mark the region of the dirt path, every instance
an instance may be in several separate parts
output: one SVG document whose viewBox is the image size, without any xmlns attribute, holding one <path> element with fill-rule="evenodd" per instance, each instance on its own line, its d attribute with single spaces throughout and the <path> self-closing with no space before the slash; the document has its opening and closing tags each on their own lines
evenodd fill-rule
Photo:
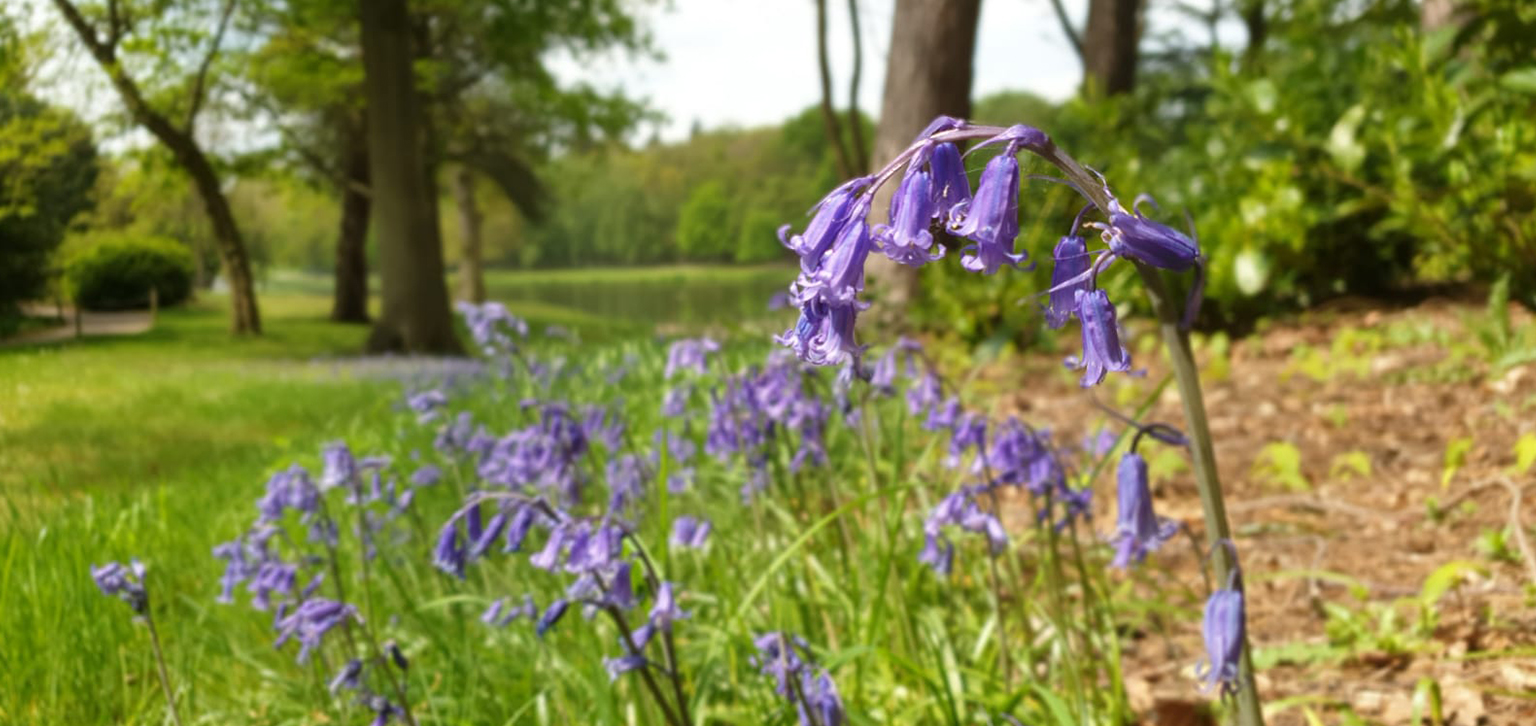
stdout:
<svg viewBox="0 0 1536 726">
<path fill-rule="evenodd" d="M 1349 723 L 1346 711 L 1375 724 L 1411 724 L 1416 690 L 1438 687 L 1446 725 L 1536 724 L 1536 575 L 1512 522 L 1529 534 L 1536 519 L 1536 470 L 1514 471 L 1516 441 L 1536 432 L 1536 364 L 1492 367 L 1477 347 L 1483 308 L 1433 301 L 1407 310 L 1343 309 L 1310 314 L 1234 343 L 1226 357 L 1202 350 L 1207 403 L 1228 507 L 1246 574 L 1251 638 L 1261 655 L 1260 686 L 1267 703 L 1291 702 L 1268 722 L 1273 726 L 1304 724 L 1303 704 L 1329 723 Z M 1204 592 L 1189 544 L 1169 545 L 1134 577 L 1138 596 L 1157 596 L 1187 615 L 1155 619 L 1127 645 L 1126 676 L 1138 709 L 1161 724 L 1164 707 L 1186 712 L 1199 698 L 1191 666 L 1203 656 L 1198 620 Z M 998 384 L 1021 391 L 1012 405 L 1026 418 L 1086 424 L 1101 418 L 1071 381 L 1037 370 L 1033 362 L 996 376 Z M 1174 451 L 1152 472 L 1159 513 L 1201 531 L 1200 509 L 1192 477 Z M 1112 476 L 1097 483 L 1095 518 L 1100 529 L 1114 525 Z M 1149 420 L 1183 423 L 1177 397 L 1171 389 L 1155 404 Z M 1158 356 L 1143 352 L 1135 358 L 1154 382 L 1167 373 Z M 1515 310 L 1513 328 L 1536 325 L 1531 315 Z M 1063 424 L 1064 441 L 1086 433 Z M 1113 402 L 1113 388 L 1100 393 Z"/>
<path fill-rule="evenodd" d="M 149 311 L 136 310 L 117 312 L 99 312 L 85 311 L 81 313 L 79 337 L 134 335 L 149 331 L 153 326 L 153 318 Z M 70 340 L 78 337 L 74 322 L 75 311 L 71 308 L 64 308 L 65 324 L 54 327 L 32 330 L 13 337 L 0 339 L 0 347 L 22 347 Z M 51 317 L 58 315 L 58 309 L 53 306 L 24 305 L 23 310 L 26 315 L 34 317 Z"/>
</svg>

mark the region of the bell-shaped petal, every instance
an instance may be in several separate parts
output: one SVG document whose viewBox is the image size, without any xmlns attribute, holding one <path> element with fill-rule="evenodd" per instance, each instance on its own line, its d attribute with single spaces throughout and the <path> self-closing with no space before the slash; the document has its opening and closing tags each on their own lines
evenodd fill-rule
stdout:
<svg viewBox="0 0 1536 726">
<path fill-rule="evenodd" d="M 1142 561 L 1148 553 L 1157 549 L 1178 530 L 1175 523 L 1158 518 L 1153 509 L 1146 462 L 1138 453 L 1130 452 L 1122 457 L 1118 470 L 1118 514 L 1116 531 L 1114 535 L 1116 551 L 1112 566 L 1123 568 Z"/>
<path fill-rule="evenodd" d="M 781 243 L 801 257 L 802 270 L 808 272 L 820 266 L 822 257 L 840 235 L 849 221 L 855 218 L 854 211 L 855 201 L 859 195 L 873 180 L 867 177 L 861 177 L 847 182 L 835 189 L 818 203 L 812 220 L 803 233 L 788 237 L 789 226 L 780 227 L 779 234 Z"/>
<path fill-rule="evenodd" d="M 874 238 L 883 253 L 895 262 L 916 267 L 943 257 L 943 246 L 935 247 L 929 225 L 933 215 L 933 201 L 930 190 L 930 178 L 928 172 L 919 170 L 907 173 L 893 198 L 890 209 L 891 223 L 880 225 L 875 229 Z"/>
<path fill-rule="evenodd" d="M 1143 262 L 1154 267 L 1176 271 L 1188 270 L 1199 262 L 1200 252 L 1197 244 L 1186 235 L 1168 226 L 1147 218 L 1138 210 L 1126 214 L 1117 201 L 1110 204 L 1108 227 L 1103 237 L 1113 253 L 1119 256 Z"/>
<path fill-rule="evenodd" d="M 1081 322 L 1083 351 L 1079 365 L 1086 368 L 1080 385 L 1086 388 L 1100 383 L 1108 371 L 1128 371 L 1132 362 L 1128 353 L 1120 343 L 1115 311 L 1104 290 L 1096 289 L 1088 291 L 1079 290 L 1075 293 L 1077 313 Z"/>
<path fill-rule="evenodd" d="M 966 270 L 992 275 L 1003 265 L 1013 266 L 1025 259 L 1026 255 L 1014 253 L 1014 243 L 1019 231 L 1018 218 L 1019 164 L 1013 156 L 1005 153 L 994 158 L 985 167 L 974 198 L 954 208 L 950 221 L 953 232 L 976 243 L 966 249 L 961 262 Z"/>
<path fill-rule="evenodd" d="M 953 208 L 971 200 L 970 186 L 958 148 L 952 142 L 934 145 L 929 162 L 931 173 L 929 190 L 933 200 L 933 214 L 941 221 L 950 219 Z"/>
<path fill-rule="evenodd" d="M 1233 693 L 1237 691 L 1242 649 L 1245 638 L 1245 609 L 1243 593 L 1239 587 L 1231 586 L 1213 592 L 1204 609 L 1203 632 L 1208 659 L 1196 673 L 1205 681 L 1203 691 L 1219 686 L 1224 693 Z"/>
<path fill-rule="evenodd" d="M 1072 234 L 1060 238 L 1053 252 L 1054 263 L 1048 304 L 1045 315 L 1048 326 L 1054 329 L 1062 328 L 1070 318 L 1076 308 L 1076 295 L 1079 290 L 1089 290 L 1087 274 L 1092 260 L 1087 252 L 1084 238 Z"/>
</svg>

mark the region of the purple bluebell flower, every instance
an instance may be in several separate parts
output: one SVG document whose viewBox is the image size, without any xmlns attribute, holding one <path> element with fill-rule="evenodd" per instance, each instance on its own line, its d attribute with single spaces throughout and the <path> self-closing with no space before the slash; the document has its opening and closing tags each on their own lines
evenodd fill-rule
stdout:
<svg viewBox="0 0 1536 726">
<path fill-rule="evenodd" d="M 971 198 L 969 183 L 960 154 L 956 145 L 952 143 L 942 143 L 934 145 L 929 161 L 931 172 L 930 192 L 933 198 L 933 212 L 935 217 L 941 221 L 950 219 L 955 208 L 969 202 Z"/>
<path fill-rule="evenodd" d="M 411 485 L 419 487 L 436 485 L 441 478 L 441 469 L 437 465 L 431 464 L 426 464 L 416 469 L 411 475 L 410 479 Z"/>
<path fill-rule="evenodd" d="M 406 400 L 407 407 L 417 413 L 417 419 L 419 423 L 428 423 L 436 419 L 440 414 L 440 409 L 448 405 L 448 396 L 439 389 L 430 389 L 408 396 Z"/>
<path fill-rule="evenodd" d="M 1131 368 L 1131 358 L 1120 342 L 1115 310 L 1103 289 L 1076 292 L 1077 313 L 1081 322 L 1083 350 L 1079 365 L 1085 369 L 1080 385 L 1086 388 L 1102 383 L 1107 371 L 1125 372 Z"/>
<path fill-rule="evenodd" d="M 605 467 L 606 480 L 610 491 L 608 510 L 610 514 L 617 515 L 622 512 L 642 496 L 646 473 L 639 457 L 633 454 L 623 454 L 608 461 Z"/>
<path fill-rule="evenodd" d="M 703 548 L 712 530 L 712 524 L 709 520 L 685 515 L 676 518 L 673 523 L 670 539 L 672 545 L 678 547 L 697 549 Z"/>
<path fill-rule="evenodd" d="M 297 576 L 297 566 L 276 561 L 262 563 L 256 573 L 247 583 L 247 588 L 252 594 L 251 606 L 255 609 L 263 612 L 270 607 L 271 597 L 274 593 L 285 596 L 292 595 Z"/>
<path fill-rule="evenodd" d="M 1118 470 L 1118 515 L 1116 531 L 1113 537 L 1116 547 L 1116 554 L 1111 565 L 1122 568 L 1143 561 L 1148 553 L 1157 549 L 1177 532 L 1177 523 L 1156 516 L 1148 483 L 1147 464 L 1139 454 L 1130 451 L 1122 457 Z"/>
<path fill-rule="evenodd" d="M 608 451 L 613 452 L 619 450 L 623 444 L 625 424 L 618 412 L 611 411 L 607 406 L 588 406 L 580 426 L 583 436 L 589 441 L 597 441 L 605 446 Z"/>
<path fill-rule="evenodd" d="M 821 266 L 823 255 L 833 244 L 849 221 L 854 218 L 855 201 L 863 190 L 873 182 L 873 178 L 861 177 L 849 181 L 835 189 L 819 202 L 811 222 L 802 234 L 787 236 L 791 226 L 786 224 L 777 231 L 781 243 L 800 257 L 803 272 L 809 272 Z"/>
<path fill-rule="evenodd" d="M 132 559 L 127 566 L 117 562 L 111 562 L 99 567 L 92 565 L 89 569 L 94 582 L 105 596 L 116 597 L 129 604 L 132 611 L 139 615 L 146 615 L 148 608 L 148 593 L 142 582 L 147 569 L 136 559 Z"/>
<path fill-rule="evenodd" d="M 961 264 L 967 270 L 988 275 L 994 274 L 1002 265 L 1015 266 L 1028 256 L 1014 251 L 1014 243 L 1019 231 L 1018 220 L 1019 166 L 1011 150 L 991 159 L 984 170 L 974 198 L 956 206 L 952 211 L 951 228 L 954 233 L 977 243 L 962 250 Z"/>
<path fill-rule="evenodd" d="M 536 624 L 536 635 L 541 638 L 563 617 L 569 608 L 570 602 L 565 599 L 558 599 L 552 603 L 539 618 Z"/>
<path fill-rule="evenodd" d="M 955 552 L 954 544 L 941 534 L 925 535 L 925 544 L 918 558 L 919 562 L 932 568 L 936 573 L 946 576 L 952 572 Z"/>
<path fill-rule="evenodd" d="M 929 431 L 936 431 L 953 428 L 960 419 L 962 413 L 958 397 L 952 396 L 941 404 L 935 404 L 923 424 L 923 429 Z"/>
<path fill-rule="evenodd" d="M 930 409 L 941 401 L 942 393 L 942 387 L 938 376 L 931 371 L 924 373 L 915 385 L 908 389 L 907 396 L 908 410 L 911 415 L 915 416 L 924 411 Z"/>
<path fill-rule="evenodd" d="M 267 481 L 265 495 L 257 501 L 259 521 L 269 523 L 280 520 L 285 510 L 290 508 L 308 515 L 316 513 L 319 506 L 320 492 L 310 480 L 308 472 L 301 466 L 294 464 L 289 469 L 278 472 Z"/>
<path fill-rule="evenodd" d="M 1235 694 L 1239 688 L 1239 674 L 1246 627 L 1244 595 L 1238 570 L 1234 569 L 1228 586 L 1213 593 L 1206 604 L 1203 621 L 1203 633 L 1208 659 L 1197 668 L 1197 676 L 1204 680 L 1203 692 L 1218 687 L 1223 695 Z"/>
<path fill-rule="evenodd" d="M 344 484 L 352 484 L 357 477 L 359 470 L 358 463 L 346 443 L 337 441 L 325 446 L 322 452 L 323 471 L 319 484 L 321 490 L 328 490 Z"/>
<path fill-rule="evenodd" d="M 864 350 L 855 340 L 855 326 L 857 315 L 863 303 L 853 302 L 835 305 L 816 299 L 802 301 L 800 308 L 801 314 L 794 327 L 775 337 L 775 341 L 792 349 L 799 358 L 814 365 L 825 366 L 844 364 L 859 357 Z"/>
<path fill-rule="evenodd" d="M 1085 436 L 1082 442 L 1082 449 L 1092 456 L 1098 457 L 1109 453 L 1118 441 L 1118 437 L 1108 429 L 1099 429 L 1097 433 Z"/>
<path fill-rule="evenodd" d="M 460 301 L 455 307 L 464 318 L 472 337 L 487 355 L 509 354 L 515 350 L 515 343 L 511 334 L 515 334 L 520 338 L 527 338 L 528 328 L 526 322 L 509 312 L 503 304 L 492 301 L 477 306 L 472 303 Z"/>
<path fill-rule="evenodd" d="M 661 409 L 662 415 L 671 418 L 681 417 L 686 413 L 688 401 L 692 391 L 691 386 L 679 385 L 667 389 L 664 394 Z"/>
<path fill-rule="evenodd" d="M 689 617 L 689 613 L 680 609 L 677 604 L 674 593 L 674 585 L 670 582 L 663 582 L 657 590 L 653 604 L 648 616 L 648 621 L 651 626 L 662 632 L 670 632 L 672 623 Z"/>
<path fill-rule="evenodd" d="M 354 658 L 348 660 L 329 684 L 329 689 L 333 694 L 344 688 L 348 690 L 359 690 L 362 686 L 363 662 L 359 659 Z"/>
<path fill-rule="evenodd" d="M 876 226 L 873 231 L 873 240 L 883 253 L 892 260 L 901 264 L 917 267 L 942 258 L 945 249 L 940 245 L 935 245 L 929 226 L 934 213 L 935 202 L 929 172 L 913 169 L 906 174 L 896 192 L 890 208 L 891 223 Z"/>
<path fill-rule="evenodd" d="M 603 665 L 609 676 L 610 682 L 616 681 L 621 674 L 644 667 L 648 662 L 642 655 L 625 655 L 617 657 L 603 659 Z"/>
<path fill-rule="evenodd" d="M 1197 244 L 1183 233 L 1148 218 L 1139 211 L 1139 204 L 1152 198 L 1143 194 L 1134 201 L 1131 213 L 1127 213 L 1113 196 L 1107 211 L 1108 221 L 1102 236 L 1112 253 L 1119 257 L 1140 261 L 1151 266 L 1174 271 L 1188 270 L 1200 263 L 1200 251 Z"/>
<path fill-rule="evenodd" d="M 681 339 L 672 343 L 669 349 L 664 375 L 668 379 L 685 370 L 691 370 L 698 374 L 705 373 L 709 355 L 720 350 L 719 343 L 707 337 L 695 339 Z"/>
<path fill-rule="evenodd" d="M 809 650 L 802 639 L 781 633 L 767 633 L 755 639 L 754 643 L 758 651 L 752 658 L 752 663 L 759 668 L 761 673 L 774 679 L 776 694 L 790 702 L 795 707 L 800 726 L 843 726 L 846 717 L 843 704 L 834 682 L 825 670 L 818 670 L 811 660 Z"/>
<path fill-rule="evenodd" d="M 1007 548 L 1009 538 L 1000 520 L 994 515 L 982 509 L 975 501 L 976 496 L 988 490 L 984 487 L 964 487 L 941 500 L 930 512 L 924 524 L 925 546 L 918 559 L 942 574 L 946 574 L 952 565 L 953 553 L 944 551 L 948 544 L 943 535 L 943 528 L 952 526 L 957 527 L 972 533 L 985 535 L 988 541 L 990 554 L 995 557 Z"/>
<path fill-rule="evenodd" d="M 467 553 L 463 537 L 460 532 L 457 518 L 447 522 L 440 531 L 436 546 L 433 552 L 433 565 L 442 571 L 460 578 L 464 577 L 465 566 L 467 562 Z"/>
<path fill-rule="evenodd" d="M 1065 325 L 1077 308 L 1077 292 L 1091 290 L 1091 282 L 1088 273 L 1093 261 L 1087 251 L 1084 238 L 1071 234 L 1060 239 L 1053 252 L 1054 265 L 1052 270 L 1051 285 L 1045 316 L 1049 328 L 1058 329 Z"/>
<path fill-rule="evenodd" d="M 868 200 L 860 200 L 850 211 L 851 217 L 818 265 L 802 272 L 796 281 L 796 294 L 803 309 L 809 301 L 818 300 L 835 307 L 856 305 L 859 292 L 863 291 L 865 262 L 874 245 L 869 226 L 864 220 L 869 208 Z"/>
<path fill-rule="evenodd" d="M 313 598 L 302 603 L 293 611 L 276 623 L 279 636 L 273 646 L 278 648 L 296 636 L 302 646 L 296 659 L 301 663 L 305 662 L 312 651 L 320 646 L 323 637 L 329 632 L 350 622 L 361 622 L 355 607 L 336 601 L 323 598 Z"/>
</svg>

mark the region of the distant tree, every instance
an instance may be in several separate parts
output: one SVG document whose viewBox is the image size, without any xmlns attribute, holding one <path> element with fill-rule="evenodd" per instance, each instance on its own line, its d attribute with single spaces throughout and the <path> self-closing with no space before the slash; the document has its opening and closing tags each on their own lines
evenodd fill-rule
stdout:
<svg viewBox="0 0 1536 726">
<path fill-rule="evenodd" d="M 457 354 L 463 351 L 454 331 L 444 271 L 436 192 L 424 153 L 425 126 L 413 68 L 416 51 L 412 39 L 414 28 L 404 0 L 358 0 L 364 70 L 364 90 L 369 115 L 368 138 L 371 168 L 372 210 L 379 243 L 383 299 L 382 314 L 375 323 L 367 344 L 370 351 Z"/>
<path fill-rule="evenodd" d="M 875 165 L 899 154 L 934 117 L 943 114 L 965 118 L 970 115 L 973 62 L 981 0 L 896 0 L 884 88 L 884 99 L 874 146 Z M 871 256 L 870 273 L 879 286 L 883 312 L 899 316 L 916 295 L 919 277 L 915 268 L 898 265 L 881 256 Z M 888 183 L 872 208 L 884 210 L 895 185 Z"/>
<path fill-rule="evenodd" d="M 69 221 L 92 204 L 90 194 L 98 172 L 97 152 L 88 129 L 68 111 L 47 106 L 7 84 L 0 84 L 0 282 L 0 321 L 13 315 L 19 302 L 43 296 L 52 272 L 51 256 L 64 237 Z"/>
<path fill-rule="evenodd" d="M 214 164 L 197 139 L 196 124 L 219 78 L 215 68 L 235 6 L 235 0 L 153 0 L 113 0 L 103 3 L 78 4 L 69 0 L 52 0 L 87 51 L 106 74 L 132 119 L 165 146 L 188 174 L 201 197 L 217 241 L 231 295 L 232 330 L 237 333 L 260 334 L 261 324 L 249 256 Z M 145 86 L 140 79 L 148 79 L 153 85 Z"/>
<path fill-rule="evenodd" d="M 733 211 L 731 199 L 722 183 L 711 180 L 696 186 L 679 213 L 676 235 L 678 247 L 688 259 L 702 261 L 718 261 L 732 256 L 732 248 L 737 236 L 737 229 L 733 224 Z"/>
</svg>

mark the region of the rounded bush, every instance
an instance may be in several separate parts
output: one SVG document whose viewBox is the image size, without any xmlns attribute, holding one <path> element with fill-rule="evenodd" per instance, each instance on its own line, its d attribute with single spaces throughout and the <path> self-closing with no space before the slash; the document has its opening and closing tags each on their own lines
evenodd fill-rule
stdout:
<svg viewBox="0 0 1536 726">
<path fill-rule="evenodd" d="M 65 263 L 65 276 L 77 304 L 88 309 L 106 310 L 148 307 L 151 288 L 157 291 L 159 305 L 173 305 L 186 299 L 191 291 L 194 259 L 183 245 L 165 237 L 116 234 L 95 236 Z"/>
</svg>

